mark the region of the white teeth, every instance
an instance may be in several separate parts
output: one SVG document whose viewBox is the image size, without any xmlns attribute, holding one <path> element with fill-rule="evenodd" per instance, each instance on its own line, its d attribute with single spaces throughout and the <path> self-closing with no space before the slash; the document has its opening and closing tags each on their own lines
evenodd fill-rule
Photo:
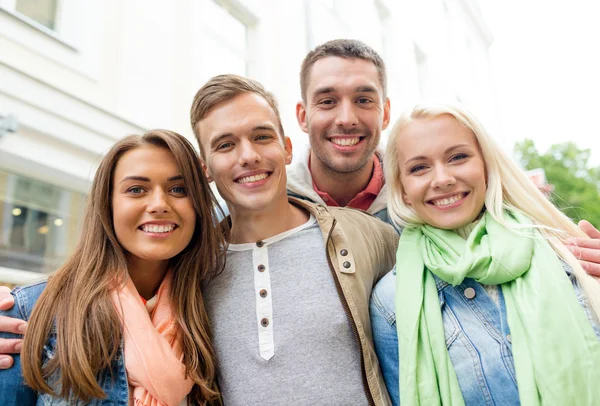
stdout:
<svg viewBox="0 0 600 406">
<path fill-rule="evenodd" d="M 267 173 L 261 173 L 259 174 L 241 178 L 236 181 L 238 183 L 244 184 L 245 183 L 257 182 L 261 180 L 265 179 L 269 176 L 268 175 Z"/>
<path fill-rule="evenodd" d="M 432 203 L 436 206 L 446 206 L 454 203 L 458 201 L 463 198 L 466 195 L 462 193 L 447 198 L 435 200 L 432 200 Z"/>
<path fill-rule="evenodd" d="M 145 224 L 141 227 L 144 232 L 153 233 L 166 233 L 171 231 L 175 228 L 175 224 L 162 225 L 150 224 Z"/>
<path fill-rule="evenodd" d="M 344 146 L 351 146 L 355 145 L 360 141 L 360 137 L 355 137 L 357 138 L 333 138 L 332 137 L 331 142 L 337 145 Z"/>
</svg>

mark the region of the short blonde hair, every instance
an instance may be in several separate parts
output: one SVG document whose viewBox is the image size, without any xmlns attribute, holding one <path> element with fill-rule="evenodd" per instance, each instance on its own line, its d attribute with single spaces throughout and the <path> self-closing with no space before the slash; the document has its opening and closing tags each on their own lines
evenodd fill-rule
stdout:
<svg viewBox="0 0 600 406">
<path fill-rule="evenodd" d="M 524 172 L 494 140 L 486 131 L 479 121 L 466 109 L 458 105 L 442 104 L 418 105 L 410 111 L 404 113 L 396 122 L 390 133 L 385 154 L 385 176 L 388 187 L 388 215 L 395 226 L 404 227 L 425 223 L 412 208 L 403 201 L 403 187 L 400 177 L 400 164 L 398 160 L 398 140 L 403 131 L 413 122 L 419 120 L 431 120 L 442 115 L 450 115 L 474 134 L 481 150 L 487 173 L 487 186 L 484 205 L 487 211 L 498 223 L 506 225 L 501 214 L 505 209 L 516 210 L 530 217 L 544 238 L 546 238 L 558 256 L 568 263 L 579 280 L 597 317 L 600 315 L 600 284 L 585 272 L 577 260 L 560 240 L 570 237 L 587 237 L 570 219 L 556 208 L 531 181 Z"/>
</svg>

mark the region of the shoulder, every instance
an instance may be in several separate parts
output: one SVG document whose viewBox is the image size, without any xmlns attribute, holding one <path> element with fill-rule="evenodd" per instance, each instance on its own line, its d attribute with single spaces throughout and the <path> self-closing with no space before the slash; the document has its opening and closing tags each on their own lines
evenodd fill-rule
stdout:
<svg viewBox="0 0 600 406">
<path fill-rule="evenodd" d="M 392 234 L 396 236 L 395 239 L 398 239 L 397 234 L 393 227 L 376 216 L 367 212 L 357 209 L 342 207 L 330 207 L 329 210 L 331 213 L 342 226 L 347 225 L 354 225 L 363 228 L 363 231 L 368 231 L 370 230 L 380 232 L 386 234 Z"/>
<path fill-rule="evenodd" d="M 380 243 L 388 243 L 393 245 L 397 244 L 399 236 L 392 226 L 382 221 L 373 215 L 361 210 L 351 208 L 327 206 L 303 200 L 290 197 L 290 202 L 295 205 L 304 209 L 313 215 L 316 219 L 323 232 L 327 233 L 334 221 L 347 236 L 350 241 L 375 240 Z"/>
<path fill-rule="evenodd" d="M 15 301 L 13 308 L 7 311 L 0 311 L 0 315 L 27 320 L 28 320 L 35 304 L 45 288 L 47 283 L 46 280 L 13 289 L 11 293 Z"/>
</svg>

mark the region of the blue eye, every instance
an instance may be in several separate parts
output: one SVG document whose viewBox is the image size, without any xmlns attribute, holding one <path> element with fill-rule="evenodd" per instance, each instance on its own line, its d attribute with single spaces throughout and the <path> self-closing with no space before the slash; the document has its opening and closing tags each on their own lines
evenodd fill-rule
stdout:
<svg viewBox="0 0 600 406">
<path fill-rule="evenodd" d="M 418 165 L 410 169 L 410 173 L 415 173 L 423 170 L 427 168 L 426 167 L 425 165 Z"/>
<path fill-rule="evenodd" d="M 232 146 L 234 144 L 231 142 L 226 142 L 221 144 L 215 149 L 219 150 L 228 148 Z"/>
<path fill-rule="evenodd" d="M 360 98 L 356 101 L 360 104 L 365 104 L 372 103 L 372 100 L 368 98 L 363 97 L 361 98 Z"/>
<path fill-rule="evenodd" d="M 176 194 L 186 195 L 187 193 L 186 188 L 183 186 L 176 186 L 172 188 L 171 191 Z"/>
<path fill-rule="evenodd" d="M 135 195 L 140 194 L 144 192 L 144 189 L 141 187 L 137 186 L 133 186 L 129 188 L 128 188 L 126 192 Z"/>
<path fill-rule="evenodd" d="M 450 161 L 456 161 L 461 160 L 469 157 L 468 156 L 468 155 L 463 153 L 459 153 L 451 157 Z"/>
</svg>

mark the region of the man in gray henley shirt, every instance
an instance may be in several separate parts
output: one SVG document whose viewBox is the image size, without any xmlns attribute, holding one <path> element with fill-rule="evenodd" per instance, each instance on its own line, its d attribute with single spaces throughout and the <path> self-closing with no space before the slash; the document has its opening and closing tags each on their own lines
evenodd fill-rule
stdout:
<svg viewBox="0 0 600 406">
<path fill-rule="evenodd" d="M 286 166 L 292 159 L 291 141 L 284 136 L 275 99 L 256 82 L 233 75 L 221 75 L 212 79 L 199 90 L 194 100 L 191 113 L 192 126 L 199 143 L 207 176 L 214 181 L 230 212 L 231 229 L 225 270 L 205 287 L 205 299 L 212 326 L 219 371 L 219 381 L 225 404 L 271 405 L 347 405 L 388 404 L 389 400 L 384 384 L 379 391 L 370 389 L 362 365 L 361 344 L 331 270 L 322 231 L 314 215 L 300 206 L 311 203 L 292 204 L 286 193 Z M 394 237 L 387 246 L 388 268 L 380 271 L 381 277 L 393 264 L 395 243 Z M 393 235 L 391 227 L 373 218 L 368 218 L 373 222 Z M 379 370 L 374 351 L 368 362 Z M 373 272 L 379 266 L 373 263 L 365 272 Z M 375 278 L 364 298 L 365 307 Z M 352 209 L 351 215 L 369 217 Z M 342 267 L 352 267 L 347 260 Z M 368 329 L 370 338 L 370 324 L 360 330 Z M 370 230 L 359 230 L 368 234 Z"/>
</svg>

